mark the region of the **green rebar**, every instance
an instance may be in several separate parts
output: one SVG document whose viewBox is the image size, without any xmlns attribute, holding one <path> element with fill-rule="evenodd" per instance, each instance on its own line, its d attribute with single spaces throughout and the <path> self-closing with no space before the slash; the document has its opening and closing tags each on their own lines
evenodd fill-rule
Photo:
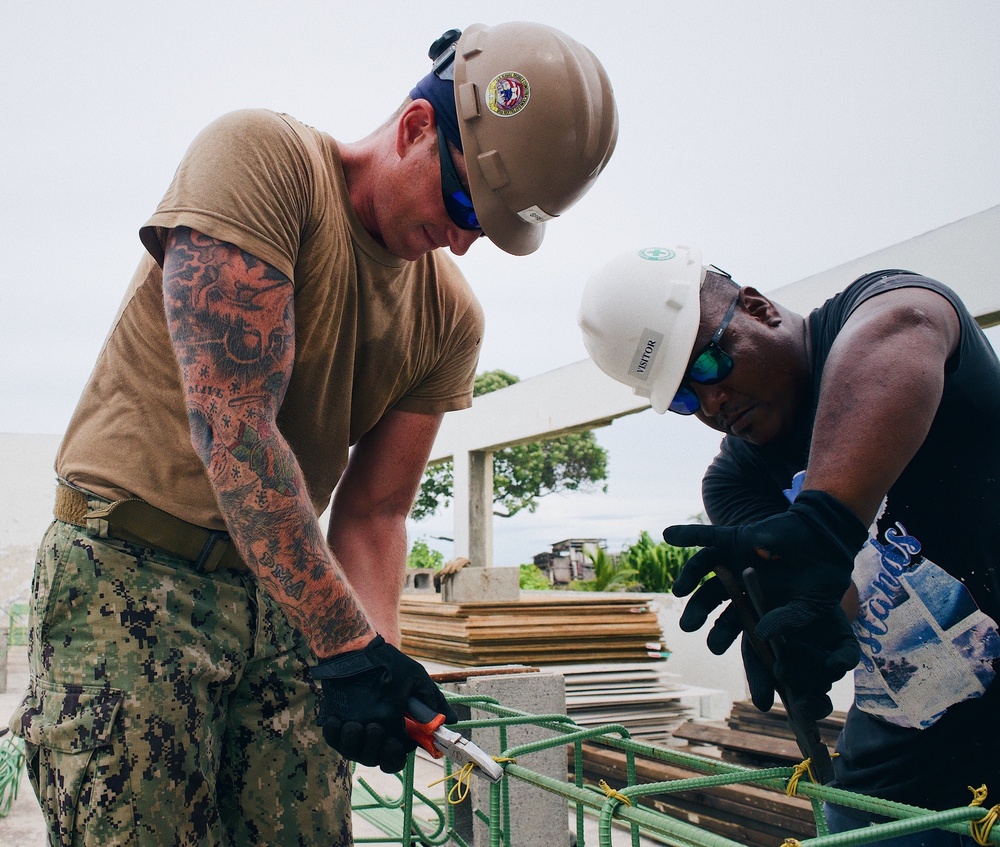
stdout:
<svg viewBox="0 0 1000 847">
<path fill-rule="evenodd" d="M 0 817 L 6 817 L 10 812 L 12 806 L 17 797 L 25 759 L 25 743 L 21 738 L 8 733 L 0 737 Z"/>
<path fill-rule="evenodd" d="M 501 762 L 506 778 L 489 787 L 489 815 L 477 809 L 473 816 L 488 826 L 489 847 L 510 847 L 510 813 L 508 780 L 514 779 L 560 796 L 575 806 L 577 846 L 585 847 L 585 815 L 588 811 L 597 815 L 599 847 L 610 847 L 613 821 L 629 825 L 633 847 L 637 847 L 643 831 L 677 847 L 741 847 L 739 843 L 638 803 L 641 797 L 747 783 L 784 792 L 800 768 L 786 767 L 755 769 L 697 755 L 635 741 L 622 724 L 608 724 L 584 729 L 563 714 L 534 715 L 504 706 L 491 697 L 448 695 L 449 701 L 495 717 L 461 721 L 454 725 L 457 730 L 492 728 L 500 732 L 500 758 L 517 759 L 555 746 L 573 749 L 573 781 L 543 775 L 516 761 Z M 810 800 L 817 828 L 817 837 L 798 839 L 802 847 L 847 847 L 935 828 L 968 835 L 971 823 L 984 820 L 987 811 L 975 805 L 937 812 L 812 783 L 800 777 L 793 794 Z M 625 755 L 627 784 L 608 794 L 584 783 L 583 756 L 584 741 L 621 752 Z M 822 803 L 828 802 L 888 818 L 888 822 L 845 833 L 829 834 Z M 692 770 L 706 775 L 649 783 L 636 783 L 636 755 Z M 412 756 L 404 773 L 402 844 L 413 844 L 412 798 L 416 797 L 433 807 L 433 803 L 412 790 L 413 764 Z M 528 725 L 551 731 L 551 737 L 508 747 L 507 732 L 510 727 Z M 445 824 L 444 837 L 463 847 L 468 847 L 454 828 L 454 816 L 449 809 L 440 815 Z M 424 838 L 436 839 L 438 831 Z"/>
</svg>

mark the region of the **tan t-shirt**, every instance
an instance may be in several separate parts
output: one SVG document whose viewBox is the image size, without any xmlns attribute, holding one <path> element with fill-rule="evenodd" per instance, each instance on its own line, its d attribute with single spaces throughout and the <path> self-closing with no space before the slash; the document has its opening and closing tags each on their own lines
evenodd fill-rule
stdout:
<svg viewBox="0 0 1000 847">
<path fill-rule="evenodd" d="M 296 352 L 293 372 L 278 418 L 278 426 L 299 459 L 317 515 L 325 509 L 348 460 L 349 448 L 391 408 L 431 414 L 469 407 L 484 323 L 481 307 L 454 262 L 440 249 L 410 263 L 389 253 L 365 231 L 350 204 L 339 152 L 332 138 L 289 117 L 262 109 L 229 113 L 211 124 L 193 141 L 157 211 L 139 233 L 149 255 L 140 263 L 64 438 L 55 464 L 58 475 L 111 500 L 135 495 L 184 520 L 215 529 L 225 528 L 203 465 L 191 445 L 179 370 L 169 338 L 163 304 L 161 267 L 166 236 L 172 227 L 186 226 L 235 245 L 278 269 L 294 282 Z"/>
</svg>

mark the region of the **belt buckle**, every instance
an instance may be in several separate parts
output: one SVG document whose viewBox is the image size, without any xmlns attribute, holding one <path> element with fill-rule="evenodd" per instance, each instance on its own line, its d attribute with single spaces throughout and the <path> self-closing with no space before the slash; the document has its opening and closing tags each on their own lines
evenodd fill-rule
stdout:
<svg viewBox="0 0 1000 847">
<path fill-rule="evenodd" d="M 228 533 L 222 531 L 208 530 L 208 535 L 194 564 L 196 570 L 208 573 L 214 572 L 226 551 L 226 546 L 229 541 Z"/>
</svg>

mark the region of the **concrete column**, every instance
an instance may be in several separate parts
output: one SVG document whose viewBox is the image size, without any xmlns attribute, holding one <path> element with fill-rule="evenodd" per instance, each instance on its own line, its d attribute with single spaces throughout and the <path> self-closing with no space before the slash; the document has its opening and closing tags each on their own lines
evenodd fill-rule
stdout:
<svg viewBox="0 0 1000 847">
<path fill-rule="evenodd" d="M 469 553 L 470 565 L 474 567 L 493 568 L 493 453 L 484 451 L 474 451 L 469 454 L 470 465 L 469 500 L 470 524 Z"/>
<path fill-rule="evenodd" d="M 493 560 L 492 508 L 493 502 L 493 457 L 491 452 L 460 450 L 454 454 L 453 499 L 455 510 L 455 556 L 469 558 L 471 567 L 491 568 Z"/>
<path fill-rule="evenodd" d="M 511 817 L 509 843 L 522 847 L 568 847 L 571 839 L 566 798 L 511 779 L 509 784 Z M 467 682 L 457 684 L 457 693 L 492 697 L 507 707 L 534 714 L 566 714 L 565 685 L 563 675 L 550 673 L 528 673 L 507 675 L 470 677 Z M 489 782 L 473 776 L 470 801 L 454 807 L 456 831 L 471 847 L 488 847 L 489 835 L 487 826 L 472 814 L 474 809 L 489 811 Z M 563 781 L 567 779 L 567 756 L 565 745 L 558 745 L 523 757 L 518 763 L 544 775 Z M 535 725 L 507 727 L 507 745 L 513 747 L 552 737 L 554 733 Z M 481 728 L 470 731 L 471 740 L 493 756 L 501 754 L 498 728 Z M 473 718 L 491 717 L 488 713 L 472 711 Z M 470 710 L 462 705 L 459 709 L 460 717 L 465 718 Z"/>
<path fill-rule="evenodd" d="M 470 555 L 471 501 L 470 470 L 470 453 L 463 449 L 455 451 L 453 458 L 453 495 L 452 500 L 454 507 L 454 556 L 472 559 Z"/>
</svg>

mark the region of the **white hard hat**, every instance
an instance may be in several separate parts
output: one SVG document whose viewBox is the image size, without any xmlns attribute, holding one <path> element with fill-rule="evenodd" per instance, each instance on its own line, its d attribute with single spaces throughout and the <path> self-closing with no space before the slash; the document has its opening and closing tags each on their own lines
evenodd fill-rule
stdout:
<svg viewBox="0 0 1000 847">
<path fill-rule="evenodd" d="M 616 380 L 631 387 L 636 395 L 648 398 L 656 413 L 664 414 L 674 398 L 688 365 L 700 323 L 700 286 L 705 274 L 701 264 L 701 251 L 698 247 L 676 246 L 671 248 L 655 247 L 633 250 L 615 257 L 593 275 L 585 287 L 578 316 L 585 346 L 590 356 L 601 370 Z"/>
</svg>

